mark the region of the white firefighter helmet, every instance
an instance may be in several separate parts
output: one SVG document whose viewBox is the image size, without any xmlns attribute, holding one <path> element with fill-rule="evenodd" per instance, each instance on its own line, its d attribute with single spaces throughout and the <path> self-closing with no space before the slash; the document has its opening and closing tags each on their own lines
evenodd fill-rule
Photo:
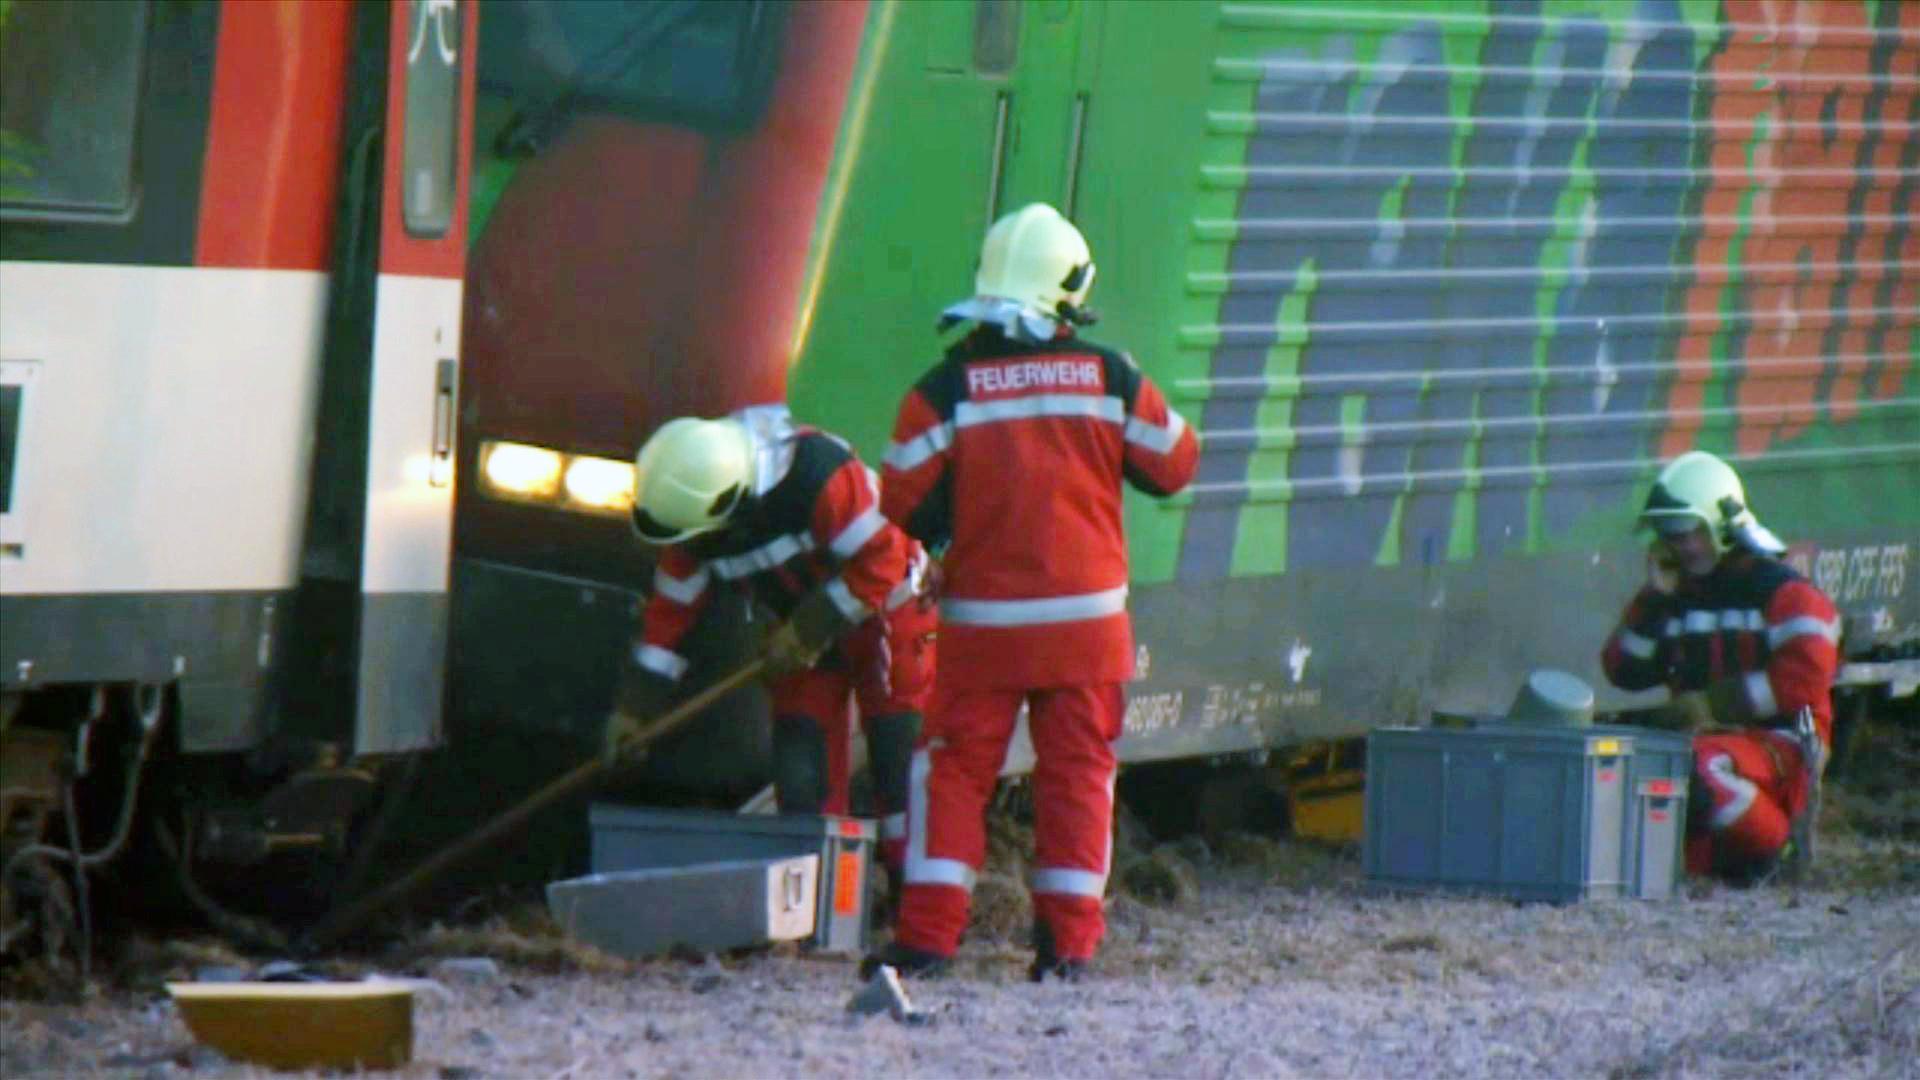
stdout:
<svg viewBox="0 0 1920 1080">
<path fill-rule="evenodd" d="M 1665 466 L 1654 483 L 1640 517 L 1641 524 L 1662 535 L 1675 535 L 1705 525 L 1717 553 L 1723 553 L 1735 543 L 1763 554 L 1776 555 L 1784 551 L 1786 546 L 1759 522 L 1747 504 L 1743 484 L 1734 469 L 1712 453 L 1695 450 L 1679 456 Z"/>
<path fill-rule="evenodd" d="M 1035 202 L 1000 218 L 991 226 L 983 242 L 975 283 L 977 296 L 1007 299 L 1045 316 L 1081 321 L 1082 309 L 1096 273 L 1089 246 L 1080 231 L 1051 205 Z"/>
<path fill-rule="evenodd" d="M 752 485 L 753 461 L 751 441 L 743 424 L 731 417 L 711 420 L 684 416 L 661 426 L 638 452 L 635 465 L 635 494 L 632 516 L 635 531 L 645 540 L 658 544 L 678 543 L 723 526 Z"/>
</svg>

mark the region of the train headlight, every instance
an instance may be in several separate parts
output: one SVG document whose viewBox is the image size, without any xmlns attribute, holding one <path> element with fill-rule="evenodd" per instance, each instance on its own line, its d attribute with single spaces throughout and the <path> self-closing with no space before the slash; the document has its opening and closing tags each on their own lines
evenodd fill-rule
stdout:
<svg viewBox="0 0 1920 1080">
<path fill-rule="evenodd" d="M 564 477 L 564 486 L 567 498 L 577 508 L 595 512 L 626 514 L 632 508 L 635 489 L 635 473 L 631 462 L 588 456 L 574 456 L 569 460 Z"/>
<path fill-rule="evenodd" d="M 513 442 L 490 442 L 483 445 L 481 472 L 484 482 L 495 494 L 522 499 L 550 499 L 558 493 L 563 471 L 563 456 L 555 450 Z"/>
<path fill-rule="evenodd" d="M 526 443 L 484 440 L 480 449 L 480 488 L 488 495 L 514 501 L 544 504 L 552 508 L 610 516 L 626 516 L 633 505 L 635 486 L 634 468 L 629 461 L 566 452 Z"/>
</svg>

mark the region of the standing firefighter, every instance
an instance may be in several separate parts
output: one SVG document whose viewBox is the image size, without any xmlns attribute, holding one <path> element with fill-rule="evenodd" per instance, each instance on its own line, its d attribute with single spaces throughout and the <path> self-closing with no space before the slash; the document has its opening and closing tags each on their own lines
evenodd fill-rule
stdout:
<svg viewBox="0 0 1920 1080">
<path fill-rule="evenodd" d="M 920 590 L 929 561 L 923 549 L 880 514 L 874 477 L 840 438 L 794 424 L 784 406 L 761 406 L 714 420 L 681 417 L 662 426 L 637 455 L 633 526 L 642 540 L 661 546 L 654 581 L 607 732 L 610 753 L 668 699 L 689 662 L 677 651 L 719 582 L 748 586 L 754 601 L 784 620 L 766 641 L 765 655 L 774 711 L 773 745 L 776 797 L 782 813 L 847 813 L 850 735 L 849 697 L 858 698 L 882 815 L 883 854 L 895 869 L 904 843 L 905 778 L 933 668 L 934 610 Z"/>
<path fill-rule="evenodd" d="M 1122 525 L 1121 480 L 1155 496 L 1176 493 L 1193 475 L 1197 453 L 1194 435 L 1127 355 L 1076 338 L 1075 326 L 1092 321 L 1082 305 L 1095 275 L 1090 252 L 1080 232 L 1051 207 L 1036 203 L 1000 219 L 985 236 L 974 297 L 948 309 L 941 324 L 978 323 L 905 397 L 885 460 L 883 504 L 889 516 L 930 546 L 947 545 L 941 614 L 942 660 L 925 733 L 914 756 L 905 891 L 893 944 L 866 967 L 885 962 L 909 973 L 932 973 L 946 966 L 967 923 L 971 886 L 985 856 L 984 813 L 1023 702 L 1035 752 L 1036 854 L 1030 885 L 1036 915 L 1033 979 L 1078 977 L 1105 932 L 1102 902 L 1109 865 L 1115 759 L 1110 744 L 1122 732 L 1123 682 L 1133 675 L 1133 639 L 1126 607 L 1128 564 Z"/>
<path fill-rule="evenodd" d="M 1838 661 L 1839 620 L 1828 596 L 1776 558 L 1785 548 L 1746 505 L 1742 483 L 1732 468 L 1711 454 L 1695 451 L 1675 459 L 1659 474 L 1640 519 L 1656 535 L 1648 558 L 1648 581 L 1635 596 L 1601 654 L 1602 665 L 1611 682 L 1630 691 L 1665 684 L 1674 695 L 1667 712 L 1674 725 L 1696 731 L 1687 852 L 1688 871 L 1747 882 L 1763 879 L 1784 861 L 1810 858 L 1810 800 L 1831 739 L 1830 691 Z M 1812 724 L 1796 729 L 1804 709 Z"/>
</svg>

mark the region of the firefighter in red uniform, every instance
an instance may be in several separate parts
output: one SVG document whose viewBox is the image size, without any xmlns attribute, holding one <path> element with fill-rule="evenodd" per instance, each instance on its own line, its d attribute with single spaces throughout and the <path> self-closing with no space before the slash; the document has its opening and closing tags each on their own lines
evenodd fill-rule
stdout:
<svg viewBox="0 0 1920 1080">
<path fill-rule="evenodd" d="M 1036 921 L 1033 979 L 1078 977 L 1103 936 L 1116 762 L 1110 744 L 1122 732 L 1124 682 L 1133 675 L 1134 646 L 1126 604 L 1129 574 L 1121 508 L 1121 480 L 1153 495 L 1170 495 L 1189 483 L 1198 456 L 1194 435 L 1129 356 L 1076 337 L 1095 267 L 1080 231 L 1049 206 L 1034 203 L 997 221 L 985 237 L 974 297 L 947 309 L 941 327 L 969 320 L 977 324 L 905 397 L 884 462 L 883 509 L 936 551 L 944 543 L 940 665 L 927 725 L 913 759 L 904 893 L 893 943 L 864 966 L 892 965 L 906 973 L 931 974 L 946 966 L 968 921 L 970 888 L 985 856 L 984 812 L 1024 702 L 1034 749 L 1035 861 L 1030 882 Z"/>
<path fill-rule="evenodd" d="M 754 601 L 784 620 L 768 639 L 764 655 L 773 703 L 773 750 L 777 804 L 782 813 L 847 814 L 851 741 L 850 696 L 858 701 L 881 811 L 883 856 L 897 872 L 904 840 L 907 770 L 932 680 L 935 610 L 923 588 L 929 564 L 924 550 L 881 514 L 874 475 L 840 438 L 794 424 L 784 406 L 760 406 L 714 420 L 681 417 L 661 427 L 637 455 L 633 525 L 642 540 L 661 546 L 650 595 L 607 729 L 609 754 L 667 701 L 689 662 L 677 650 L 716 588 L 731 583 L 749 588 Z"/>
<path fill-rule="evenodd" d="M 1648 559 L 1648 582 L 1633 598 L 1602 652 L 1602 666 L 1613 684 L 1632 691 L 1664 684 L 1670 689 L 1669 723 L 1696 733 L 1687 848 L 1687 870 L 1740 882 L 1761 881 L 1784 863 L 1798 870 L 1811 855 L 1811 798 L 1832 739 L 1830 693 L 1838 662 L 1839 618 L 1828 596 L 1777 559 L 1785 546 L 1756 520 L 1735 470 L 1713 455 L 1696 451 L 1677 458 L 1662 469 L 1640 519 L 1656 534 Z M 1795 726 L 1805 710 L 1811 725 Z"/>
</svg>

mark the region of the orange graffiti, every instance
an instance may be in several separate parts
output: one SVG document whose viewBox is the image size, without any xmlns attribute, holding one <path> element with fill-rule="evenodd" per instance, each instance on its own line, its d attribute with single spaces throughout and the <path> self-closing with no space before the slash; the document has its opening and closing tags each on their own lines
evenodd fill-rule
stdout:
<svg viewBox="0 0 1920 1080">
<path fill-rule="evenodd" d="M 1687 292 L 1662 457 L 1696 445 L 1716 339 L 1731 319 L 1746 326 L 1744 351 L 1726 356 L 1720 376 L 1735 386 L 1736 451 L 1750 454 L 1802 432 L 1819 414 L 1814 394 L 1829 364 L 1838 373 L 1831 398 L 1836 420 L 1854 415 L 1888 260 L 1899 162 L 1912 108 L 1910 94 L 1880 92 L 1881 116 L 1870 120 L 1866 108 L 1877 87 L 1872 66 L 1875 38 L 1862 4 L 1801 0 L 1728 0 L 1729 37 L 1709 63 L 1713 88 L 1708 176 L 1694 258 L 1696 277 Z M 1836 318 L 1846 326 L 1834 355 L 1822 355 L 1822 343 Z M 1901 71 L 1882 73 L 1897 79 L 1916 63 L 1910 50 L 1894 50 Z M 1877 393 L 1889 392 L 1900 380 L 1886 381 L 1891 359 L 1883 362 Z M 1852 281 L 1836 311 L 1835 285 L 1849 273 Z M 1872 141 L 1871 162 L 1860 172 L 1862 144 Z M 1849 205 L 1857 188 L 1866 196 L 1853 214 Z M 1915 9 L 1903 7 L 1899 19 L 1911 22 Z M 1856 240 L 1850 251 L 1844 245 L 1850 229 Z"/>
<path fill-rule="evenodd" d="M 1915 331 L 1916 312 L 1920 310 L 1920 285 L 1901 273 L 1902 267 L 1920 260 L 1920 236 L 1908 225 L 1898 251 L 1893 247 L 1898 218 L 1906 209 L 1897 203 L 1902 158 L 1915 135 L 1916 98 L 1909 89 L 1920 76 L 1920 53 L 1910 48 L 1896 49 L 1886 75 L 1893 87 L 1883 97 L 1880 138 L 1855 185 L 1863 193 L 1854 279 L 1843 301 L 1844 311 L 1862 313 L 1891 311 L 1889 331 L 1876 347 L 1870 330 L 1880 316 L 1851 318 L 1836 348 L 1838 371 L 1828 404 L 1832 419 L 1843 422 L 1857 416 L 1860 398 L 1888 399 L 1898 390 L 1911 363 L 1907 341 Z M 1895 5 L 1896 32 L 1905 35 L 1920 33 L 1920 5 Z M 1876 360 L 1879 364 L 1875 386 L 1862 386 L 1867 371 Z M 1890 278 L 1893 283 L 1890 297 L 1880 295 Z"/>
<path fill-rule="evenodd" d="M 1764 77 L 1771 86 L 1772 124 L 1765 144 L 1755 150 L 1755 168 L 1769 188 L 1755 203 L 1743 262 L 1757 269 L 1750 280 L 1746 307 L 1751 317 L 1736 395 L 1737 452 L 1755 453 L 1804 429 L 1818 415 L 1814 399 L 1825 360 L 1820 345 L 1835 314 L 1831 308 L 1848 222 L 1849 183 L 1834 181 L 1851 173 L 1867 130 L 1864 121 L 1870 84 L 1860 77 L 1868 71 L 1871 46 L 1862 5 L 1803 1 L 1790 7 L 1759 6 L 1784 20 L 1769 27 L 1775 48 Z M 1733 18 L 1745 22 L 1745 13 L 1734 9 Z"/>
</svg>

